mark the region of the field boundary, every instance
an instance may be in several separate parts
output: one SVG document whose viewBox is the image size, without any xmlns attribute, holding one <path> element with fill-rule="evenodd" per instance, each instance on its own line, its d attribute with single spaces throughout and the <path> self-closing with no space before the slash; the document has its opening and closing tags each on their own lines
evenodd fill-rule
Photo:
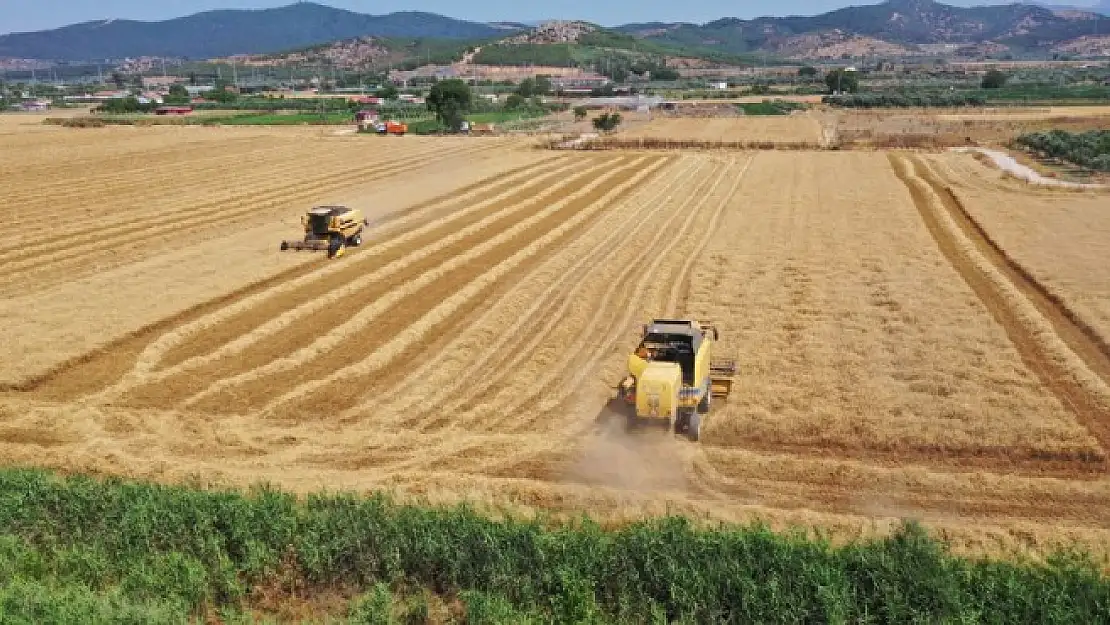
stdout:
<svg viewBox="0 0 1110 625">
<path fill-rule="evenodd" d="M 702 150 L 722 150 L 741 151 L 764 150 L 808 150 L 839 149 L 835 146 L 826 146 L 817 141 L 724 141 L 672 139 L 644 137 L 640 138 L 616 137 L 600 137 L 580 140 L 561 138 L 551 139 L 540 143 L 541 148 L 559 150 L 599 151 L 608 150 L 681 150 L 685 149 Z"/>
<path fill-rule="evenodd" d="M 1044 384 L 1078 419 L 1098 441 L 1103 450 L 1099 457 L 1081 454 L 1079 461 L 1106 463 L 1106 449 L 1110 447 L 1110 421 L 1107 417 L 1110 396 L 1104 379 L 1074 350 L 1068 339 L 1075 340 L 1074 331 L 1085 337 L 1079 328 L 1060 334 L 1054 322 L 1071 323 L 1068 316 L 1049 300 L 1047 312 L 1040 310 L 1032 298 L 1043 297 L 1044 289 L 1027 274 L 1009 265 L 1008 257 L 971 219 L 957 199 L 919 160 L 890 154 L 889 158 L 895 173 L 906 186 L 928 230 L 941 252 L 1004 330 L 1023 360 Z M 1082 345 L 1090 339 L 1084 338 L 1078 346 L 1085 354 L 1092 349 L 1098 354 L 1098 345 Z"/>
</svg>

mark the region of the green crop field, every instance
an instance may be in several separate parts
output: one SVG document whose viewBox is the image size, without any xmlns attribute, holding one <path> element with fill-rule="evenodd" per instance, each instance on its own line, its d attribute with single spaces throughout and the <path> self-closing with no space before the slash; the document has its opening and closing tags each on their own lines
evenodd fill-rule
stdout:
<svg viewBox="0 0 1110 625">
<path fill-rule="evenodd" d="M 192 618 L 220 618 L 229 623 L 280 611 L 281 602 L 322 595 L 343 598 L 314 616 L 384 623 L 394 618 L 422 618 L 438 608 L 444 621 L 479 623 L 740 622 L 885 623 L 1095 623 L 1110 619 L 1110 582 L 1081 556 L 1059 556 L 1042 565 L 966 560 L 955 557 L 911 524 L 888 539 L 836 547 L 799 536 L 779 535 L 759 526 L 698 529 L 682 518 L 669 518 L 606 531 L 589 521 L 571 524 L 489 519 L 465 507 L 437 508 L 395 504 L 383 496 L 364 498 L 341 494 L 320 494 L 301 499 L 264 487 L 243 493 L 80 477 L 63 478 L 42 470 L 0 470 L 0 609 L 7 622 L 102 623 L 182 623 Z"/>
</svg>

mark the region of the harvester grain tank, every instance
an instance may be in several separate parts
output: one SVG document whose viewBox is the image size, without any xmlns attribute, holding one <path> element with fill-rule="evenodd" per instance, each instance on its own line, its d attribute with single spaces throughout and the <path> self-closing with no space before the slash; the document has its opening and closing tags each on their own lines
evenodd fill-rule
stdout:
<svg viewBox="0 0 1110 625">
<path fill-rule="evenodd" d="M 656 319 L 643 327 L 641 340 L 635 351 L 628 357 L 628 374 L 618 387 L 620 396 L 625 401 L 634 420 L 664 425 L 694 441 L 699 441 L 703 418 L 710 412 L 714 398 L 725 399 L 729 396 L 737 363 L 731 359 L 712 360 L 712 349 L 719 336 L 718 330 L 711 322 L 682 319 Z"/>
<path fill-rule="evenodd" d="M 335 258 L 343 255 L 347 246 L 361 246 L 364 228 L 369 226 L 369 221 L 365 219 L 361 211 L 344 206 L 329 206 L 316 206 L 300 219 L 305 233 L 302 240 L 286 240 L 281 243 L 281 250 L 328 250 L 328 258 Z"/>
</svg>

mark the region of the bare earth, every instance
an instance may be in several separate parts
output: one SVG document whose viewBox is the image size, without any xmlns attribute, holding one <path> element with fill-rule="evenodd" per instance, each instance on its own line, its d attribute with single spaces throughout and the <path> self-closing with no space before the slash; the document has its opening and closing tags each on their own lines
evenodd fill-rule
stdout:
<svg viewBox="0 0 1110 625">
<path fill-rule="evenodd" d="M 873 152 L 554 152 L 511 138 L 334 137 L 318 130 L 154 127 L 0 133 L 3 205 L 9 223 L 79 216 L 63 240 L 18 234 L 0 246 L 0 337 L 12 350 L 0 369 L 0 460 L 175 481 L 192 476 L 243 485 L 263 479 L 294 490 L 387 488 L 437 501 L 474 500 L 493 509 L 587 511 L 607 523 L 673 511 L 699 518 L 824 526 L 840 539 L 886 531 L 901 516 L 922 518 L 963 552 L 1038 554 L 1070 540 L 1110 555 L 1110 482 L 1106 476 L 1110 396 L 1099 343 L 1109 330 L 1102 266 L 1109 234 L 1096 202 L 1105 197 L 1053 189 L 1019 191 L 1016 180 L 982 179 L 971 156 Z M 606 406 L 642 322 L 664 314 L 712 318 L 722 330 L 722 350 L 741 364 L 732 398 L 714 407 L 699 445 L 660 432 L 626 432 Z M 297 236 L 299 213 L 320 202 L 348 202 L 381 219 L 367 243 L 336 261 L 276 249 L 281 238 Z M 759 126 L 728 126 L 741 134 L 809 133 L 786 117 Z M 1027 278 L 1013 272 L 992 242 L 1030 268 Z M 995 238 L 985 239 L 967 224 L 962 206 Z M 1039 280 L 1062 301 L 1038 301 Z M 1069 325 L 1065 305 L 1089 326 Z"/>
</svg>

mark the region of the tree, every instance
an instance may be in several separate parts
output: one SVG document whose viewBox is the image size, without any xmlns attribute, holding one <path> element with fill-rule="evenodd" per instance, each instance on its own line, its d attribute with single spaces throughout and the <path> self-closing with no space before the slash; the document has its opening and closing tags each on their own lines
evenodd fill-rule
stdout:
<svg viewBox="0 0 1110 625">
<path fill-rule="evenodd" d="M 617 127 L 621 122 L 621 117 L 619 113 L 613 112 L 611 113 L 604 113 L 598 117 L 593 119 L 593 124 L 594 128 L 600 131 L 607 132 L 611 131 Z"/>
<path fill-rule="evenodd" d="M 386 100 L 394 100 L 398 98 L 399 93 L 396 87 L 392 85 L 387 85 L 378 91 L 378 96 Z"/>
<path fill-rule="evenodd" d="M 809 66 L 802 66 L 798 71 L 798 76 L 806 78 L 812 78 L 817 76 L 818 71 L 815 67 Z"/>
<path fill-rule="evenodd" d="M 584 106 L 577 106 L 573 108 L 574 117 L 575 121 L 581 121 L 585 119 L 588 114 L 588 109 Z"/>
<path fill-rule="evenodd" d="M 448 79 L 440 81 L 433 85 L 426 99 L 426 107 L 434 113 L 438 121 L 453 131 L 457 131 L 461 128 L 465 113 L 470 110 L 471 102 L 471 92 L 468 84 L 461 79 Z"/>
<path fill-rule="evenodd" d="M 842 69 L 838 69 L 826 73 L 825 81 L 830 93 L 856 93 L 859 89 L 859 84 L 857 72 L 853 71 L 847 71 Z"/>
<path fill-rule="evenodd" d="M 536 82 L 534 78 L 529 77 L 522 80 L 517 89 L 516 93 L 523 98 L 530 98 L 535 94 Z"/>
<path fill-rule="evenodd" d="M 984 76 L 982 80 L 981 87 L 985 89 L 998 89 L 1003 87 L 1006 83 L 1008 79 L 1008 76 L 999 70 L 989 70 Z"/>
<path fill-rule="evenodd" d="M 175 105 L 188 104 L 190 101 L 190 97 L 188 92 L 184 85 L 176 84 L 170 87 L 168 94 L 164 99 L 164 103 L 170 105 Z"/>
<path fill-rule="evenodd" d="M 551 80 L 546 76 L 540 75 L 535 78 L 534 83 L 533 95 L 540 96 L 548 95 L 552 93 L 553 87 Z"/>
<path fill-rule="evenodd" d="M 111 74 L 111 79 L 117 88 L 122 90 L 125 85 L 125 78 L 121 72 L 117 71 L 113 71 Z"/>
<path fill-rule="evenodd" d="M 506 98 L 505 107 L 507 109 L 514 110 L 523 107 L 526 101 L 524 97 L 517 93 L 513 93 Z"/>
</svg>

